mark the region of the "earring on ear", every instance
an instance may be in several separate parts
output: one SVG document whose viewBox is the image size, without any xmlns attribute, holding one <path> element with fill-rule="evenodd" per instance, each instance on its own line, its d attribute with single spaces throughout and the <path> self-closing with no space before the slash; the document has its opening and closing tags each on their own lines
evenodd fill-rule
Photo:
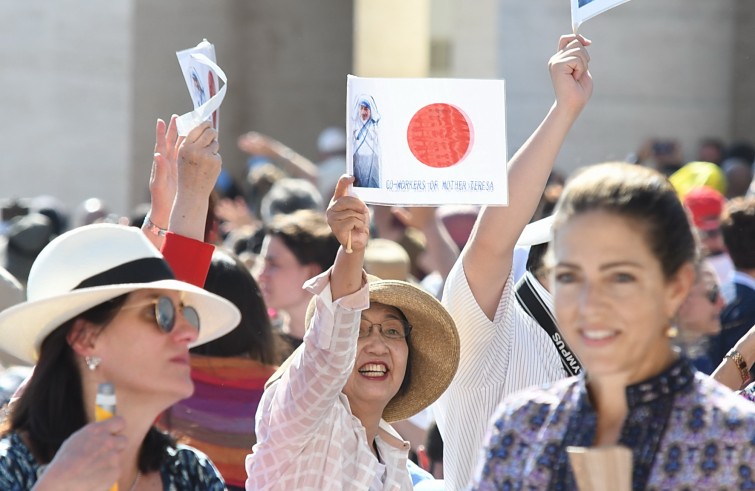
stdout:
<svg viewBox="0 0 755 491">
<path fill-rule="evenodd" d="M 86 356 L 85 358 L 85 362 L 87 366 L 90 371 L 94 371 L 100 364 L 102 360 L 100 357 L 94 356 Z"/>
</svg>

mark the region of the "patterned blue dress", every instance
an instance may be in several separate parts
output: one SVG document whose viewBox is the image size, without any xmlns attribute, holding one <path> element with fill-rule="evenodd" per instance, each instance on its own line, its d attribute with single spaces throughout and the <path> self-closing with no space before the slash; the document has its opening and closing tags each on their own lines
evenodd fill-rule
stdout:
<svg viewBox="0 0 755 491">
<path fill-rule="evenodd" d="M 210 460 L 202 453 L 188 446 L 179 445 L 174 449 L 169 449 L 170 458 L 165 462 L 160 470 L 164 491 L 222 491 L 226 489 L 224 481 Z M 35 460 L 33 456 L 18 434 L 10 433 L 0 441 L 0 490 L 7 491 L 26 491 L 32 489 L 37 480 L 40 466 Z"/>
<path fill-rule="evenodd" d="M 633 454 L 632 490 L 755 490 L 755 405 L 694 370 L 688 359 L 682 358 L 661 374 L 626 389 L 629 412 L 618 443 L 631 449 Z M 596 431 L 597 415 L 589 400 L 584 375 L 563 380 L 543 388 L 524 391 L 507 398 L 502 404 L 486 439 L 485 460 L 478 469 L 472 490 L 577 490 L 566 450 L 568 446 L 592 447 Z"/>
</svg>

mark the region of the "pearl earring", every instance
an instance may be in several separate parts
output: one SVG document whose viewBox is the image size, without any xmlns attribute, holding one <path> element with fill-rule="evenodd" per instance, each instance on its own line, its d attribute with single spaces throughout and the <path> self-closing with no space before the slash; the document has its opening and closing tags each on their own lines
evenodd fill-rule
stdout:
<svg viewBox="0 0 755 491">
<path fill-rule="evenodd" d="M 101 359 L 100 357 L 94 356 L 86 356 L 85 358 L 85 362 L 87 366 L 90 371 L 94 371 L 100 364 L 102 360 Z"/>
</svg>

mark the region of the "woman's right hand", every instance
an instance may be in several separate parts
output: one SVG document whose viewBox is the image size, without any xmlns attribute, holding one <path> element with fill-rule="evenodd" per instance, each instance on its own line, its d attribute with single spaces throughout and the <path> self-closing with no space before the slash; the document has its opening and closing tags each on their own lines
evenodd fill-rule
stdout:
<svg viewBox="0 0 755 491">
<path fill-rule="evenodd" d="M 592 77 L 589 71 L 590 57 L 586 49 L 592 42 L 580 35 L 564 35 L 559 39 L 558 52 L 549 59 L 549 68 L 558 106 L 563 107 L 577 114 L 583 109 L 592 95 L 593 87 Z"/>
<path fill-rule="evenodd" d="M 99 491 L 110 488 L 118 480 L 121 471 L 120 462 L 127 444 L 127 438 L 120 433 L 125 427 L 125 422 L 122 417 L 115 416 L 104 421 L 88 424 L 77 431 L 65 440 L 53 459 L 42 474 L 34 488 L 35 491 L 69 489 Z"/>
<path fill-rule="evenodd" d="M 363 251 L 369 238 L 369 211 L 365 203 L 357 197 L 348 195 L 348 187 L 355 181 L 353 176 L 342 175 L 338 182 L 332 199 L 326 213 L 327 221 L 333 233 L 344 248 L 348 248 L 349 241 L 352 251 Z"/>
</svg>

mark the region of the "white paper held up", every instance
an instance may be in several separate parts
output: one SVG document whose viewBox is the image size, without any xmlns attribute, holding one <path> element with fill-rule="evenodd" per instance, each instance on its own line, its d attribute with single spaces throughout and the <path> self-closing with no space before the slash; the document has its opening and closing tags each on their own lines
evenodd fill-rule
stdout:
<svg viewBox="0 0 755 491">
<path fill-rule="evenodd" d="M 352 192 L 367 203 L 412 206 L 451 204 L 508 205 L 506 161 L 505 93 L 503 80 L 415 79 L 366 78 L 349 76 L 347 80 L 347 172 L 356 178 Z"/>
<path fill-rule="evenodd" d="M 630 0 L 570 0 L 571 4 L 572 26 L 574 35 L 576 34 L 580 25 L 587 20 L 597 15 L 628 1 Z"/>
<path fill-rule="evenodd" d="M 216 131 L 219 126 L 219 108 L 223 101 L 227 88 L 227 78 L 224 72 L 216 63 L 215 50 L 214 46 L 205 39 L 195 47 L 177 52 L 176 54 L 190 94 L 193 102 L 194 110 L 180 116 L 177 120 L 177 129 L 180 136 L 184 136 L 192 129 L 204 121 L 211 120 Z M 223 82 L 223 86 L 218 90 L 218 78 Z"/>
</svg>

